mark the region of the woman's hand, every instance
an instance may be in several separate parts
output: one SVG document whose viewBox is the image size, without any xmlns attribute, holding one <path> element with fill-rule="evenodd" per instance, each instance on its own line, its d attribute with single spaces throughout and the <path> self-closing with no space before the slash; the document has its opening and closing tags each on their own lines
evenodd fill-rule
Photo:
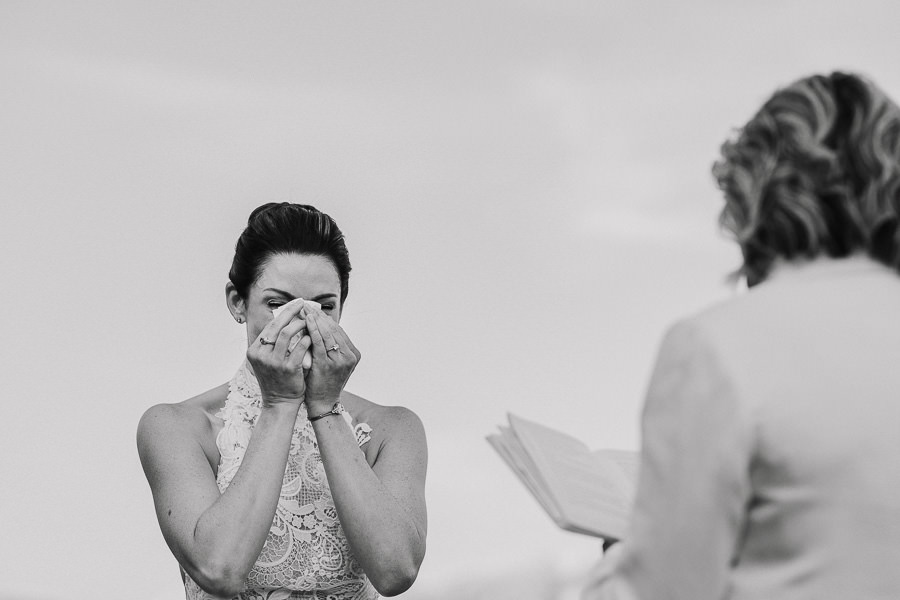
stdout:
<svg viewBox="0 0 900 600">
<path fill-rule="evenodd" d="M 358 363 L 361 355 L 342 328 L 320 309 L 308 305 L 303 309 L 308 335 L 311 339 L 312 365 L 306 376 L 306 399 L 307 409 L 310 414 L 319 414 L 331 409 L 340 398 L 341 391 Z"/>
<path fill-rule="evenodd" d="M 248 348 L 247 357 L 259 382 L 264 405 L 287 404 L 299 405 L 304 399 L 306 390 L 302 360 L 311 343 L 310 335 L 305 335 L 292 345 L 291 340 L 308 326 L 300 316 L 305 307 L 304 300 L 298 299 L 285 304 L 285 309 L 264 328 L 258 337 Z"/>
</svg>

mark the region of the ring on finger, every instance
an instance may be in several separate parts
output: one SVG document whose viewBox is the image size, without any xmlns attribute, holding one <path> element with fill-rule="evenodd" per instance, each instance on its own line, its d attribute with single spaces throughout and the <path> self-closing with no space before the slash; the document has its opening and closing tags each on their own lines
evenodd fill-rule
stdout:
<svg viewBox="0 0 900 600">
<path fill-rule="evenodd" d="M 275 341 L 271 340 L 267 338 L 264 337 L 259 340 L 261 345 L 275 345 Z"/>
<path fill-rule="evenodd" d="M 326 352 L 327 353 L 332 351 L 336 351 L 340 349 L 340 347 L 338 344 L 334 344 L 334 345 L 327 349 Z"/>
</svg>

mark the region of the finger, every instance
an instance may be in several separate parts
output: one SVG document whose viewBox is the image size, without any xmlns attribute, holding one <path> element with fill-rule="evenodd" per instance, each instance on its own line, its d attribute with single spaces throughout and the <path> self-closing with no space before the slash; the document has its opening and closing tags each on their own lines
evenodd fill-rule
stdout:
<svg viewBox="0 0 900 600">
<path fill-rule="evenodd" d="M 266 352 L 270 352 L 274 347 L 276 339 L 276 336 L 271 333 L 264 328 L 257 337 L 248 349 L 248 351 L 252 349 L 259 353 Z"/>
<path fill-rule="evenodd" d="M 361 357 L 361 353 L 352 342 L 346 332 L 340 325 L 336 324 L 333 330 L 334 332 L 335 343 L 339 344 L 342 351 L 346 351 L 354 356 L 358 362 Z"/>
<path fill-rule="evenodd" d="M 274 317 L 262 330 L 257 338 L 256 343 L 262 347 L 273 346 L 271 342 L 275 342 L 284 326 L 295 318 L 302 308 L 304 304 L 301 299 L 295 299 L 273 310 Z"/>
<path fill-rule="evenodd" d="M 303 351 L 302 360 L 302 365 L 303 369 L 307 369 L 311 368 L 312 360 L 312 355 L 309 350 L 309 346 L 311 345 L 311 341 L 309 337 L 304 323 L 304 328 L 291 338 L 288 348 L 288 353 L 299 352 Z M 304 352 L 302 349 L 298 350 L 297 347 L 304 338 L 307 338 L 307 348 Z"/>
<path fill-rule="evenodd" d="M 292 337 L 288 346 L 288 352 L 292 352 L 296 347 L 300 340 L 306 333 L 306 328 L 304 323 L 303 329 Z"/>
<path fill-rule="evenodd" d="M 298 334 L 305 329 L 306 325 L 304 321 L 298 319 L 294 319 L 285 325 L 278 334 L 275 345 L 272 352 L 277 356 L 286 356 L 290 351 L 291 340 Z"/>
<path fill-rule="evenodd" d="M 336 351 L 328 352 L 332 359 L 340 359 L 344 362 L 352 364 L 353 368 L 358 361 L 358 357 L 355 348 L 346 333 L 337 324 L 332 330 L 334 338 L 334 344 L 340 348 Z"/>
<path fill-rule="evenodd" d="M 285 363 L 288 367 L 295 370 L 300 369 L 309 369 L 312 363 L 312 357 L 307 354 L 312 343 L 310 336 L 306 335 L 301 335 L 293 351 L 287 357 Z"/>
<path fill-rule="evenodd" d="M 314 358 L 322 358 L 326 353 L 326 348 L 322 333 L 320 330 L 318 321 L 314 313 L 308 313 L 306 320 L 308 334 L 311 339 L 311 347 Z"/>
<path fill-rule="evenodd" d="M 349 338 L 346 333 L 339 325 L 335 325 L 334 332 L 335 343 L 339 346 L 339 350 L 334 352 L 329 352 L 333 360 L 340 359 L 343 364 L 349 366 L 351 374 L 355 370 L 362 355 Z"/>
<path fill-rule="evenodd" d="M 341 352 L 341 347 L 335 338 L 335 328 L 336 324 L 329 318 L 321 312 L 313 315 L 316 321 L 317 327 L 321 334 L 326 352 L 334 358 L 334 354 Z"/>
</svg>

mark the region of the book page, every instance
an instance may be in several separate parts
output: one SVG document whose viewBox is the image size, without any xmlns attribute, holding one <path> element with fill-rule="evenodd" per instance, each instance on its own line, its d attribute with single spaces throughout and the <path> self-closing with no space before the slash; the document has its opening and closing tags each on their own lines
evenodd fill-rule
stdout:
<svg viewBox="0 0 900 600">
<path fill-rule="evenodd" d="M 638 480 L 640 461 L 640 454 L 633 451 L 613 449 L 601 449 L 593 452 L 599 459 L 614 463 L 619 467 L 630 483 L 636 490 Z"/>
<path fill-rule="evenodd" d="M 626 530 L 636 483 L 637 454 L 618 451 L 591 452 L 584 443 L 566 434 L 540 424 L 510 414 L 509 418 L 512 431 L 532 460 L 546 487 L 544 491 L 555 500 L 562 517 L 560 524 L 563 528 L 608 538 L 620 539 Z"/>
<path fill-rule="evenodd" d="M 545 492 L 547 488 L 546 483 L 542 481 L 538 472 L 531 459 L 521 446 L 514 434 L 506 427 L 500 426 L 500 434 L 492 434 L 487 436 L 487 440 L 494 448 L 538 502 L 558 525 L 562 517 L 552 497 Z"/>
</svg>

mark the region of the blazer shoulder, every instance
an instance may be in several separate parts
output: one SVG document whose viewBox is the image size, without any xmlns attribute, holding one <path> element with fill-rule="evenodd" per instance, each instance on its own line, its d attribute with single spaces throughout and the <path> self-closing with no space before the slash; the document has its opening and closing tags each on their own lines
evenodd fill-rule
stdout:
<svg viewBox="0 0 900 600">
<path fill-rule="evenodd" d="M 682 342 L 690 341 L 725 353 L 736 344 L 742 344 L 757 337 L 766 329 L 772 329 L 765 324 L 780 320 L 783 316 L 784 299 L 779 290 L 755 289 L 746 293 L 722 300 L 675 322 L 667 331 L 666 336 Z"/>
</svg>

